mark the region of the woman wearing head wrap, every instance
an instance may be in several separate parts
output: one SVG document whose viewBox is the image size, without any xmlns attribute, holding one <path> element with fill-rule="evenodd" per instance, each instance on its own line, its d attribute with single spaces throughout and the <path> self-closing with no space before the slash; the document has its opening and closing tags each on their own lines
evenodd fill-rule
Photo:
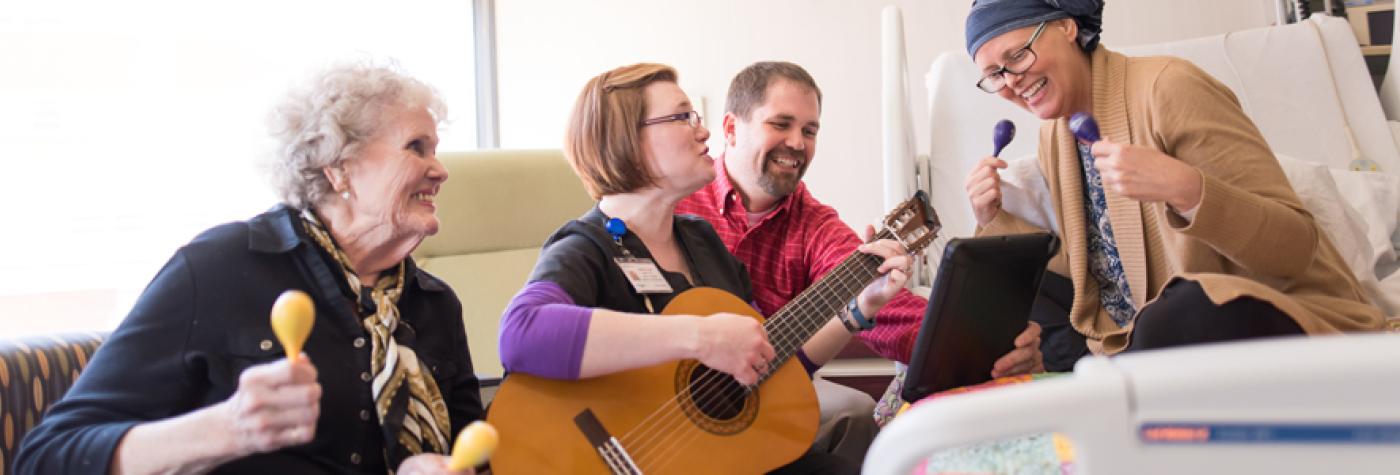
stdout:
<svg viewBox="0 0 1400 475">
<path fill-rule="evenodd" d="M 1379 329 L 1383 318 L 1367 301 L 1354 277 L 1288 184 L 1273 154 L 1230 90 L 1186 60 L 1167 57 L 1130 58 L 1098 46 L 1103 4 L 1102 0 L 976 0 L 967 19 L 967 48 L 983 74 L 976 86 L 1018 105 L 1043 119 L 1038 158 L 1052 194 L 1064 246 L 1051 269 L 1070 278 L 1068 320 L 1094 353 L 1111 354 L 1124 351 L 1287 334 L 1320 334 Z M 1007 164 L 988 156 L 970 174 L 966 186 L 978 223 L 978 235 L 1035 231 L 1031 224 L 1001 209 L 998 170 Z M 1079 111 L 1096 117 L 1104 139 L 1090 145 L 1075 140 L 1067 118 Z M 1064 355 L 1070 363 L 1080 354 Z"/>
</svg>

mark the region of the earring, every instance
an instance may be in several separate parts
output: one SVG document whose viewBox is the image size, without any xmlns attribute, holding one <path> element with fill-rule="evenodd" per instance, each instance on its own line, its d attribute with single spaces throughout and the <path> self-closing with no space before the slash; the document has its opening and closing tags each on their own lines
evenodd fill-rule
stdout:
<svg viewBox="0 0 1400 475">
<path fill-rule="evenodd" d="M 340 194 L 343 199 L 348 201 L 350 199 L 351 195 L 349 191 L 345 191 Z"/>
</svg>

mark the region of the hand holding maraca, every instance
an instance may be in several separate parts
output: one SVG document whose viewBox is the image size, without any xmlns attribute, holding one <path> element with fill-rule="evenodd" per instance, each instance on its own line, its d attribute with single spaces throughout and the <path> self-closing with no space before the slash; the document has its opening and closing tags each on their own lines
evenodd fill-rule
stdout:
<svg viewBox="0 0 1400 475">
<path fill-rule="evenodd" d="M 237 391 L 222 404 L 230 430 L 223 432 L 230 437 L 231 451 L 239 456 L 272 451 L 289 446 L 310 442 L 315 436 L 322 390 L 317 380 L 317 370 L 300 350 L 310 332 L 314 315 L 314 306 L 306 294 L 295 290 L 285 292 L 274 305 L 271 318 L 274 331 L 288 353 L 288 358 L 247 368 L 240 376 Z"/>
<path fill-rule="evenodd" d="M 973 208 L 975 217 L 979 226 L 984 226 L 993 219 L 1001 207 L 1000 177 L 997 170 L 1006 168 L 1008 163 L 998 158 L 999 154 L 1014 137 L 1015 133 L 1014 123 L 1008 120 L 1001 120 L 996 125 L 994 132 L 994 153 L 978 162 L 966 181 L 965 188 Z"/>
<path fill-rule="evenodd" d="M 499 442 L 499 437 L 494 427 L 484 421 L 475 421 L 464 428 L 458 436 L 450 457 L 428 453 L 421 454 L 410 457 L 401 464 L 397 471 L 401 475 L 470 474 L 474 473 L 474 467 L 486 462 L 494 451 Z"/>
<path fill-rule="evenodd" d="M 1076 113 L 1070 118 L 1070 127 L 1080 141 L 1092 144 L 1090 151 L 1094 158 L 1094 165 L 1100 175 L 1104 189 L 1133 200 L 1144 202 L 1165 202 L 1178 211 L 1193 210 L 1202 200 L 1202 175 L 1196 168 L 1154 149 L 1128 144 L 1120 144 L 1101 139 L 1097 123 L 1088 114 Z"/>
</svg>

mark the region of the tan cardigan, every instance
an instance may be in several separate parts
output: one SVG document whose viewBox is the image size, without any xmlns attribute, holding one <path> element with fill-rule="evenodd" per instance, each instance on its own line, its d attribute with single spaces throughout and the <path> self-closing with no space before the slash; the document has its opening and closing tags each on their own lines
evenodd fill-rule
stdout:
<svg viewBox="0 0 1400 475">
<path fill-rule="evenodd" d="M 1193 221 L 1188 222 L 1161 203 L 1141 203 L 1105 190 L 1110 220 L 1135 307 L 1140 309 L 1156 298 L 1173 277 L 1198 281 L 1210 299 L 1219 305 L 1245 295 L 1267 301 L 1291 316 L 1308 335 L 1382 329 L 1381 311 L 1369 304 L 1354 276 L 1289 185 L 1275 157 L 1230 90 L 1188 61 L 1167 57 L 1130 58 L 1101 47 L 1091 55 L 1093 112 L 1105 140 L 1153 148 L 1199 169 L 1203 176 L 1203 197 Z M 1113 354 L 1126 348 L 1133 325 L 1121 328 L 1104 311 L 1087 264 L 1087 233 L 1080 161 L 1066 118 L 1042 123 L 1038 158 L 1061 224 L 1062 251 L 1051 263 L 1051 270 L 1071 277 L 1075 291 L 1070 320 L 1096 354 Z M 1036 231 L 1028 222 L 1002 211 L 977 234 L 992 235 Z"/>
</svg>

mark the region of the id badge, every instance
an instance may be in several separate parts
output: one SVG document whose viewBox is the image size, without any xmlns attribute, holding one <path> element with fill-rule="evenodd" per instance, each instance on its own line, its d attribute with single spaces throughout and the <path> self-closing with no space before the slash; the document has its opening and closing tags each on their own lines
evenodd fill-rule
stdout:
<svg viewBox="0 0 1400 475">
<path fill-rule="evenodd" d="M 636 291 L 641 294 L 666 294 L 673 293 L 673 289 L 666 280 L 659 268 L 650 258 L 619 257 L 614 259 L 621 269 L 623 273 Z"/>
</svg>

